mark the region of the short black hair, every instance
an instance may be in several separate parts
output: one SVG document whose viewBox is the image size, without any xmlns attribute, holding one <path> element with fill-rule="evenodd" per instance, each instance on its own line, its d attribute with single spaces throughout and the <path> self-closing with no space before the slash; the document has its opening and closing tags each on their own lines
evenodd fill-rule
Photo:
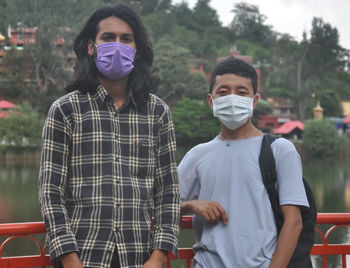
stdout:
<svg viewBox="0 0 350 268">
<path fill-rule="evenodd" d="M 135 57 L 133 71 L 130 73 L 128 81 L 128 88 L 132 90 L 133 96 L 137 104 L 144 104 L 148 98 L 150 92 L 154 92 L 158 85 L 159 79 L 152 73 L 153 53 L 153 49 L 145 28 L 138 14 L 125 4 L 116 4 L 118 5 L 104 7 L 94 12 L 88 20 L 83 28 L 74 41 L 73 48 L 77 58 L 77 63 L 74 70 L 74 79 L 66 88 L 67 92 L 78 90 L 84 93 L 90 92 L 91 93 L 95 92 L 99 83 L 98 80 L 98 71 L 93 56 L 88 54 L 88 44 L 89 40 L 95 41 L 98 30 L 99 22 L 109 17 L 116 17 L 126 22 L 132 29 L 134 34 L 137 51 Z"/>
<path fill-rule="evenodd" d="M 209 88 L 211 94 L 216 80 L 216 76 L 226 74 L 233 74 L 247 78 L 252 80 L 251 81 L 252 85 L 254 94 L 258 93 L 257 92 L 257 88 L 258 76 L 256 70 L 250 65 L 244 61 L 234 57 L 230 56 L 230 57 L 219 63 L 216 66 L 211 73 Z"/>
</svg>

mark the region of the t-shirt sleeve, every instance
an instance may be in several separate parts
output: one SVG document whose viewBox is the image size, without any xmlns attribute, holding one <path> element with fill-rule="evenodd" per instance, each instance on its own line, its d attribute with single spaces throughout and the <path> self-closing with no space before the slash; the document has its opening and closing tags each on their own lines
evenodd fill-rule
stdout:
<svg viewBox="0 0 350 268">
<path fill-rule="evenodd" d="M 293 144 L 289 141 L 285 139 L 281 138 L 274 141 L 271 146 L 273 151 L 276 162 L 277 176 L 277 188 L 279 195 L 280 205 L 292 205 L 305 206 L 309 207 L 302 178 L 302 166 L 300 157 Z"/>
<path fill-rule="evenodd" d="M 183 159 L 180 163 L 178 167 L 178 171 L 180 190 L 180 200 L 183 201 L 198 199 L 200 187 L 196 170 L 196 160 L 195 154 L 192 149 L 185 155 Z"/>
</svg>

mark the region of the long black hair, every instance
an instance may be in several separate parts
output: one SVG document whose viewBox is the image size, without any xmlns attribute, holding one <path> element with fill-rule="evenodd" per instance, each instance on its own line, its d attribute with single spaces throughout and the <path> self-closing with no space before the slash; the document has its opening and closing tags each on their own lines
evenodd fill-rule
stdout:
<svg viewBox="0 0 350 268">
<path fill-rule="evenodd" d="M 134 62 L 134 70 L 129 74 L 128 84 L 128 88 L 131 89 L 136 103 L 141 104 L 145 103 L 148 97 L 150 92 L 154 92 L 158 85 L 159 79 L 152 73 L 153 53 L 152 45 L 149 39 L 145 28 L 140 18 L 129 6 L 122 4 L 102 8 L 94 12 L 88 20 L 82 30 L 75 39 L 73 46 L 74 51 L 77 57 L 77 63 L 74 68 L 74 80 L 65 87 L 67 92 L 78 90 L 83 93 L 94 93 L 98 85 L 98 71 L 95 64 L 94 57 L 88 54 L 88 44 L 89 40 L 95 41 L 98 31 L 98 25 L 101 20 L 113 16 L 125 21 L 132 29 L 134 34 L 137 51 Z"/>
</svg>

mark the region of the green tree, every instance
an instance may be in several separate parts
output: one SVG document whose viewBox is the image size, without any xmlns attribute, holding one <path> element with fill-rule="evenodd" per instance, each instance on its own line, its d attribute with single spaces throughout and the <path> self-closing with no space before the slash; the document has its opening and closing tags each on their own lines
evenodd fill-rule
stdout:
<svg viewBox="0 0 350 268">
<path fill-rule="evenodd" d="M 309 42 L 309 47 L 308 52 L 306 55 L 307 60 L 312 67 L 313 73 L 319 77 L 325 77 L 329 72 L 333 72 L 338 69 L 343 67 L 342 65 L 343 63 L 341 59 L 342 49 L 339 44 L 339 35 L 337 29 L 332 27 L 329 23 L 325 23 L 322 18 L 313 18 L 312 24 L 311 35 Z"/>
<path fill-rule="evenodd" d="M 255 108 L 254 109 L 254 113 L 252 119 L 251 119 L 253 124 L 256 126 L 258 126 L 259 121 L 262 115 L 264 115 L 271 114 L 271 113 L 273 109 L 272 104 L 261 99 L 260 98 Z"/>
<path fill-rule="evenodd" d="M 41 142 L 41 135 L 43 124 L 43 122 L 38 112 L 34 110 L 28 102 L 24 102 L 18 109 L 11 110 L 8 117 L 0 120 L 0 139 L 6 142 L 7 145 L 14 146 L 19 146 L 28 145 L 34 147 L 40 146 Z"/>
<path fill-rule="evenodd" d="M 220 26 L 220 23 L 216 10 L 210 7 L 209 2 L 210 4 L 210 0 L 197 0 L 196 4 L 193 10 L 193 21 L 195 22 L 193 31 L 194 30 L 200 33 L 200 34 L 204 32 L 207 29 L 214 26 Z"/>
<path fill-rule="evenodd" d="M 305 147 L 311 154 L 313 156 L 317 158 L 325 158 L 333 156 L 338 151 L 340 143 L 340 138 L 334 126 L 326 119 L 321 120 L 310 120 L 306 122 L 303 134 L 303 143 Z"/>
<path fill-rule="evenodd" d="M 151 13 L 147 15 L 142 18 L 146 28 L 150 37 L 153 42 L 156 42 L 161 38 L 168 33 L 175 27 L 175 23 L 173 19 L 171 19 L 171 15 L 167 13 L 162 11 L 158 11 L 158 12 Z M 164 22 L 167 21 L 167 23 Z"/>
<path fill-rule="evenodd" d="M 34 75 L 33 69 L 31 68 L 32 64 L 32 59 L 29 54 L 27 50 L 21 51 L 23 50 L 10 49 L 12 50 L 7 50 L 3 62 L 6 70 L 0 74 L 1 90 L 1 97 L 7 99 L 17 98 L 22 101 L 27 99 L 35 94 L 35 84 L 31 82 Z M 27 83 L 23 83 L 24 80 Z"/>
<path fill-rule="evenodd" d="M 192 70 L 196 69 L 196 60 L 189 50 L 180 46 L 177 46 L 163 38 L 156 43 L 154 48 L 155 50 L 155 71 L 160 75 L 161 83 L 157 92 L 159 96 L 170 104 L 172 104 L 186 96 L 194 97 L 203 99 L 207 90 L 206 80 L 204 74 Z"/>
<path fill-rule="evenodd" d="M 237 38 L 246 40 L 252 43 L 258 44 L 266 48 L 268 48 L 270 44 L 270 40 L 272 39 L 274 35 L 272 31 L 270 26 L 263 24 L 266 20 L 266 16 L 261 14 L 258 7 L 254 5 L 243 2 L 235 4 L 233 11 L 234 17 L 231 23 L 231 29 Z"/>
<path fill-rule="evenodd" d="M 330 89 L 327 89 L 322 91 L 319 95 L 320 104 L 321 106 L 324 110 L 323 115 L 326 117 L 341 117 L 343 114 L 342 108 L 338 94 L 334 90 Z"/>
<path fill-rule="evenodd" d="M 213 114 L 207 103 L 196 100 L 192 100 L 188 98 L 184 98 L 177 103 L 172 112 L 175 129 L 177 138 L 180 144 L 185 145 L 190 145 L 197 144 L 201 142 L 206 141 L 214 137 L 220 130 L 219 125 L 219 121 L 213 117 Z"/>
<path fill-rule="evenodd" d="M 269 62 L 271 57 L 270 52 L 269 50 L 265 48 L 260 45 L 243 39 L 238 39 L 240 40 L 235 41 L 235 44 L 242 55 L 249 55 L 253 57 L 254 62 L 258 63 L 262 63 Z"/>
</svg>

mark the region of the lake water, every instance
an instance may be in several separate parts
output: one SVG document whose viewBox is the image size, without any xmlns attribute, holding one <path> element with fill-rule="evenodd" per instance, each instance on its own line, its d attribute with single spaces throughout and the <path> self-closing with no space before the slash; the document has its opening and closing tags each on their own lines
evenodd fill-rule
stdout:
<svg viewBox="0 0 350 268">
<path fill-rule="evenodd" d="M 38 203 L 37 192 L 38 165 L 0 164 L 0 223 L 13 222 L 42 221 Z M 314 161 L 310 160 L 304 163 L 304 176 L 308 181 L 314 193 L 319 212 L 350 212 L 350 166 L 348 161 Z M 35 254 L 39 251 L 34 247 L 34 243 L 25 239 L 20 238 L 19 241 L 13 241 L 4 248 L 2 256 L 17 255 Z M 330 242 L 343 243 L 350 243 L 350 228 L 346 227 L 338 230 L 331 237 Z M 189 247 L 193 244 L 194 240 L 191 230 L 184 230 L 180 236 L 180 246 L 185 247 Z M 328 267 L 341 267 L 340 262 L 340 257 L 329 257 L 329 263 Z M 315 267 L 322 267 L 320 258 L 317 257 L 313 259 Z M 184 261 L 176 261 L 172 267 L 185 267 Z M 35 236 L 41 244 L 43 241 L 43 236 Z M 347 267 L 350 267 L 350 259 Z M 4 240 L 0 239 L 0 243 Z"/>
</svg>

